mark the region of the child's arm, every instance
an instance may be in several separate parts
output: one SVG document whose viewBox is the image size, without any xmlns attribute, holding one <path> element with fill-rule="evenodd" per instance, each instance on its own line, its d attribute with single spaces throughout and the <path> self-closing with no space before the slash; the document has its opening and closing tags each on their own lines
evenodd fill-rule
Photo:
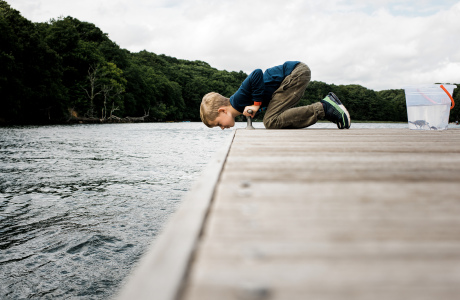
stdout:
<svg viewBox="0 0 460 300">
<path fill-rule="evenodd" d="M 262 104 L 262 100 L 263 94 L 265 88 L 265 84 L 263 78 L 263 73 L 261 69 L 256 69 L 250 74 L 249 78 L 250 83 L 251 97 L 253 102 L 253 106 L 256 107 L 257 105 L 257 109 L 253 110 L 255 113 Z M 245 111 L 247 111 L 246 108 Z"/>
<path fill-rule="evenodd" d="M 263 95 L 265 88 L 265 84 L 263 78 L 263 73 L 261 69 L 256 69 L 244 80 L 237 92 L 230 97 L 230 101 L 233 107 L 238 111 L 246 116 L 254 116 L 255 112 L 257 112 L 259 108 L 262 104 L 263 99 Z M 247 111 L 249 108 L 253 110 L 254 114 L 248 114 Z"/>
<path fill-rule="evenodd" d="M 248 78 L 249 78 L 251 94 L 252 102 L 253 100 L 253 105 L 249 105 L 244 108 L 244 110 L 243 115 L 247 116 L 254 117 L 256 113 L 259 109 L 262 104 L 262 97 L 264 89 L 263 73 L 261 69 L 257 69 L 252 72 Z M 248 113 L 248 110 L 252 110 L 252 114 Z"/>
</svg>

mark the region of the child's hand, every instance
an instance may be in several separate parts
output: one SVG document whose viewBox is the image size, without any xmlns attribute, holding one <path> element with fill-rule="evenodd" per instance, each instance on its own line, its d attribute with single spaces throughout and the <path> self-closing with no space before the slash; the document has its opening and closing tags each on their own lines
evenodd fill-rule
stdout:
<svg viewBox="0 0 460 300">
<path fill-rule="evenodd" d="M 252 105 L 250 106 L 246 106 L 243 113 L 244 116 L 249 116 L 253 118 L 258 110 L 259 110 L 260 106 Z M 252 110 L 252 114 L 248 113 L 248 110 Z"/>
</svg>

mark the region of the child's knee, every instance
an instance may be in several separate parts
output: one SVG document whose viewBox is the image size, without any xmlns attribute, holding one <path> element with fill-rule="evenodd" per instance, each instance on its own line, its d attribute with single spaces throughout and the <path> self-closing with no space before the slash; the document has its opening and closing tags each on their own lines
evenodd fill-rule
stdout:
<svg viewBox="0 0 460 300">
<path fill-rule="evenodd" d="M 272 118 L 266 119 L 264 117 L 263 123 L 265 128 L 268 129 L 279 129 L 277 125 L 276 119 Z"/>
</svg>

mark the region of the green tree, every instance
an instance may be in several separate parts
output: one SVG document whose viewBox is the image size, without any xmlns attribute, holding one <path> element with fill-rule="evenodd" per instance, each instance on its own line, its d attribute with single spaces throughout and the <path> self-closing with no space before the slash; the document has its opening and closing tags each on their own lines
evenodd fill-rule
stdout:
<svg viewBox="0 0 460 300">
<path fill-rule="evenodd" d="M 102 69 L 102 76 L 101 80 L 102 86 L 102 92 L 103 98 L 101 119 L 106 119 L 108 110 L 110 110 L 109 117 L 112 117 L 114 112 L 118 110 L 124 111 L 124 103 L 121 94 L 125 92 L 125 89 L 127 82 L 123 75 L 123 71 L 117 67 L 114 63 L 108 62 Z"/>
<path fill-rule="evenodd" d="M 60 79 L 62 73 L 59 57 L 44 41 L 37 26 L 21 16 L 19 12 L 13 9 L 4 1 L 0 0 L 0 60 L 2 64 L 0 71 L 0 91 L 1 97 L 0 108 L 0 117 L 5 119 L 20 120 L 20 122 L 41 122 L 62 117 L 63 107 L 61 96 L 65 89 Z"/>
<path fill-rule="evenodd" d="M 108 110 L 110 110 L 109 118 L 113 116 L 113 112 L 123 109 L 123 102 L 120 96 L 125 90 L 125 88 L 127 81 L 123 76 L 123 72 L 114 64 L 109 62 L 104 65 L 89 66 L 86 86 L 81 86 L 86 93 L 89 103 L 89 108 L 86 114 L 87 117 L 96 117 L 99 111 L 101 111 L 101 119 L 106 119 Z"/>
<path fill-rule="evenodd" d="M 454 108 L 450 111 L 450 116 L 449 121 L 452 122 L 460 121 L 460 84 L 454 84 L 458 87 L 456 88 L 455 88 L 452 96 L 454 100 L 455 104 Z"/>
<path fill-rule="evenodd" d="M 382 117 L 381 121 L 390 121 L 407 122 L 407 114 L 405 98 L 404 90 L 384 90 L 382 91 L 376 92 L 379 100 L 380 101 L 385 104 L 386 108 L 385 112 L 385 116 Z"/>
<path fill-rule="evenodd" d="M 299 104 L 300 105 L 308 105 L 317 102 L 321 100 L 330 92 L 335 88 L 335 86 L 327 84 L 323 82 L 319 81 L 311 81 L 308 86 Z"/>
<path fill-rule="evenodd" d="M 92 32 L 88 29 L 95 26 L 88 25 L 75 19 L 70 17 L 50 20 L 50 24 L 44 26 L 45 42 L 61 57 L 63 71 L 62 80 L 67 90 L 64 98 L 69 107 L 76 111 L 86 112 L 91 110 L 90 104 L 86 100 L 86 94 L 84 89 L 87 79 L 87 73 L 90 66 L 102 65 L 105 64 L 105 60 L 98 48 L 98 40 L 102 40 L 104 37 L 96 38 L 98 30 Z"/>
</svg>

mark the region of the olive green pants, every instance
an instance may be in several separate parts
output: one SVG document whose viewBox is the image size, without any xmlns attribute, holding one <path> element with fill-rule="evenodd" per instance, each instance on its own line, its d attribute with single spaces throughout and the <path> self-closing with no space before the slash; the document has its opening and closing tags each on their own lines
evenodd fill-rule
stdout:
<svg viewBox="0 0 460 300">
<path fill-rule="evenodd" d="M 268 129 L 276 129 L 289 128 L 294 129 L 307 127 L 316 123 L 319 119 L 323 119 L 325 114 L 322 104 L 318 102 L 307 106 L 295 107 L 299 102 L 305 91 L 311 79 L 311 71 L 307 65 L 303 63 L 299 63 L 292 72 L 282 82 L 280 86 L 274 93 L 268 106 L 263 120 L 264 126 Z"/>
</svg>

